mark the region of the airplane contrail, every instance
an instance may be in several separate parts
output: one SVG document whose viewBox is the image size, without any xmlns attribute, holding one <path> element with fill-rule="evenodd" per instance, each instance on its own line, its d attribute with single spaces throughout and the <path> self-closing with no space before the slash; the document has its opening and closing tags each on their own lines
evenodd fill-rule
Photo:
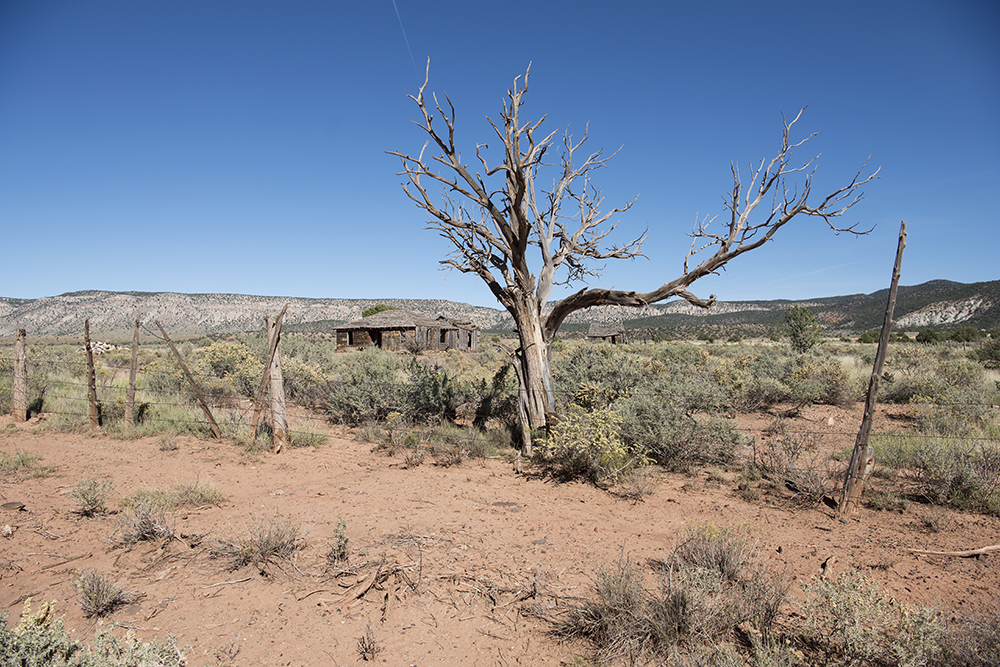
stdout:
<svg viewBox="0 0 1000 667">
<path fill-rule="evenodd" d="M 401 19 L 396 2 L 396 0 L 392 0 L 395 11 L 401 30 L 411 61 L 414 71 L 418 78 L 420 75 L 415 63 L 411 48 L 404 28 Z"/>
</svg>

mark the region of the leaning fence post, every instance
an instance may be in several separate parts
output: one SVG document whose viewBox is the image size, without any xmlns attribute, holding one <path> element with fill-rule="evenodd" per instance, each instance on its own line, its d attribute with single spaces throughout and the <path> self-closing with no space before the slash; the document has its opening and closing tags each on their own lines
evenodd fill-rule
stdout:
<svg viewBox="0 0 1000 667">
<path fill-rule="evenodd" d="M 125 415 L 127 428 L 131 431 L 134 421 L 134 404 L 136 385 L 136 379 L 138 367 L 138 357 L 140 314 L 140 309 L 137 308 L 135 320 L 135 324 L 133 340 L 129 382 L 126 394 L 126 411 Z"/>
<path fill-rule="evenodd" d="M 27 370 L 25 345 L 26 329 L 18 329 L 15 341 L 15 347 L 14 372 L 12 388 L 12 405 L 11 414 L 15 422 L 23 422 L 27 420 Z"/>
<path fill-rule="evenodd" d="M 888 344 L 901 269 L 902 256 L 906 243 L 906 228 L 905 221 L 901 221 L 898 244 L 887 305 L 882 329 L 868 389 L 863 418 L 851 459 L 838 507 L 838 513 L 840 517 L 857 511 L 864 485 L 874 466 L 874 451 L 868 444 L 874 418 L 879 384 Z"/>
<path fill-rule="evenodd" d="M 267 318 L 267 328 L 275 351 L 269 371 L 273 438 L 273 453 L 278 454 L 287 442 L 287 427 L 286 408 L 283 387 L 283 381 L 280 358 L 280 322 L 276 319 Z"/>
<path fill-rule="evenodd" d="M 174 355 L 191 386 L 196 399 L 208 420 L 214 434 L 217 439 L 222 439 L 221 431 L 212 414 L 207 403 L 203 397 L 199 388 L 183 359 L 158 320 L 154 319 L 154 323 L 157 325 L 169 347 Z"/>
<path fill-rule="evenodd" d="M 269 344 L 269 350 L 260 385 L 254 400 L 254 409 L 252 420 L 250 435 L 250 443 L 255 440 L 260 417 L 263 407 L 263 401 L 270 379 L 270 369 L 277 348 L 278 340 L 270 336 L 270 332 L 265 318 L 265 334 L 268 338 Z M 277 328 L 279 332 L 288 305 L 287 303 L 277 317 Z"/>
<path fill-rule="evenodd" d="M 98 429 L 100 425 L 100 418 L 96 390 L 96 376 L 94 364 L 92 345 L 89 330 L 89 319 L 86 319 L 84 336 L 85 340 L 85 356 L 87 364 L 88 396 L 89 420 L 91 429 Z"/>
</svg>

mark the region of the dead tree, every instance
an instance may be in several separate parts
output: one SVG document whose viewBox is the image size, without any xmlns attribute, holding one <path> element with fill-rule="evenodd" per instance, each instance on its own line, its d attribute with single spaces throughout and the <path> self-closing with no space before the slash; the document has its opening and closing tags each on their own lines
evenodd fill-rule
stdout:
<svg viewBox="0 0 1000 667">
<path fill-rule="evenodd" d="M 554 285 L 578 284 L 600 276 L 602 260 L 638 258 L 646 233 L 618 246 L 605 241 L 617 225 L 610 220 L 630 207 L 632 202 L 602 213 L 602 191 L 592 183 L 591 176 L 611 159 L 601 151 L 585 152 L 586 132 L 579 142 L 567 134 L 557 143 L 556 132 L 538 133 L 544 118 L 525 122 L 520 116 L 531 66 L 523 77 L 516 77 L 504 103 L 499 122 L 488 121 L 503 145 L 503 158 L 496 164 L 489 164 L 482 143 L 475 147 L 480 170 L 471 170 L 462 160 L 455 138 L 456 109 L 446 96 L 444 106 L 433 94 L 430 103 L 425 96 L 428 78 L 413 98 L 420 112 L 416 123 L 429 138 L 418 156 L 392 151 L 402 162 L 405 194 L 430 216 L 428 224 L 455 247 L 441 265 L 480 277 L 515 320 L 520 340 L 517 362 L 526 449 L 530 452 L 530 430 L 545 427 L 555 407 L 550 360 L 551 344 L 558 329 L 569 313 L 592 306 L 609 305 L 640 307 L 677 296 L 705 309 L 715 302 L 714 294 L 705 300 L 687 290 L 697 279 L 716 272 L 735 257 L 765 245 L 779 229 L 799 215 L 819 217 L 834 231 L 864 234 L 857 226 L 839 227 L 835 221 L 862 199 L 861 187 L 876 177 L 877 170 L 866 175 L 867 161 L 848 183 L 810 205 L 815 158 L 793 167 L 792 152 L 816 134 L 794 142 L 790 135 L 804 108 L 789 122 L 786 118 L 777 156 L 751 166 L 746 184 L 737 165 L 732 163 L 733 189 L 724 199 L 728 222 L 714 227 L 715 218 L 699 221 L 691 234 L 692 244 L 683 261 L 679 276 L 648 293 L 586 287 L 554 303 L 547 315 L 543 312 Z"/>
</svg>

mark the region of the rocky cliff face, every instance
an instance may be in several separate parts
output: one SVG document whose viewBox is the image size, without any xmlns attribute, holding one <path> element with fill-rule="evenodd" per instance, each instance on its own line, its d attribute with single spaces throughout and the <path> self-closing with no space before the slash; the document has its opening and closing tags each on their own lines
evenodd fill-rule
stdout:
<svg viewBox="0 0 1000 667">
<path fill-rule="evenodd" d="M 226 294 L 189 294 L 87 291 L 29 300 L 0 297 L 0 337 L 14 336 L 18 328 L 25 328 L 31 336 L 82 336 L 84 320 L 89 318 L 92 335 L 108 337 L 130 335 L 137 307 L 141 310 L 143 323 L 152 328 L 152 320 L 157 318 L 170 333 L 198 335 L 262 329 L 264 316 L 277 314 L 287 302 L 286 322 L 291 325 L 315 322 L 346 322 L 360 318 L 363 310 L 381 302 L 434 318 L 440 315 L 472 321 L 482 329 L 511 330 L 514 322 L 506 311 L 443 300 L 377 299 L 313 299 Z M 888 290 L 869 294 L 796 301 L 718 302 L 707 312 L 680 300 L 639 309 L 616 307 L 597 307 L 571 314 L 566 323 L 581 324 L 643 320 L 642 326 L 670 327 L 693 321 L 720 326 L 754 323 L 778 326 L 786 310 L 793 302 L 806 307 L 830 330 L 863 330 L 881 325 Z M 1000 281 L 966 284 L 943 281 L 933 281 L 912 287 L 901 287 L 896 310 L 897 329 L 917 329 L 966 323 L 988 329 L 1000 326 Z"/>
<path fill-rule="evenodd" d="M 136 309 L 141 309 L 141 321 L 151 327 L 155 318 L 169 331 L 181 334 L 209 334 L 262 329 L 264 316 L 277 315 L 287 302 L 286 323 L 291 324 L 328 320 L 344 322 L 360 318 L 364 309 L 379 303 L 407 309 L 432 317 L 443 315 L 470 320 L 482 328 L 494 327 L 505 315 L 496 310 L 441 300 L 361 299 L 310 299 L 223 294 L 130 293 L 89 291 L 31 300 L 0 299 L 0 336 L 13 336 L 18 328 L 24 328 L 33 336 L 82 335 L 85 320 L 89 318 L 92 335 L 120 335 L 132 330 Z"/>
<path fill-rule="evenodd" d="M 992 300 L 979 295 L 975 297 L 954 302 L 943 301 L 934 303 L 898 318 L 896 326 L 902 328 L 916 329 L 951 324 L 960 324 L 973 319 L 978 315 L 993 309 L 996 305 Z"/>
</svg>

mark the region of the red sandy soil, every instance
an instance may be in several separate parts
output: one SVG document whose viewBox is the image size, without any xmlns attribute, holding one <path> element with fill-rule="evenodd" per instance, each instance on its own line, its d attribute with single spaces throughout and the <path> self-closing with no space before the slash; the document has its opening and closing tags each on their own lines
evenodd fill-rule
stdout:
<svg viewBox="0 0 1000 667">
<path fill-rule="evenodd" d="M 653 492 L 637 503 L 584 483 L 558 483 L 528 468 L 520 475 L 508 459 L 470 460 L 449 468 L 426 463 L 407 470 L 400 455 L 389 458 L 340 428 L 326 445 L 249 458 L 230 443 L 181 437 L 177 451 L 161 451 L 155 438 L 121 442 L 101 435 L 45 433 L 36 420 L 16 427 L 0 417 L 0 452 L 37 452 L 54 471 L 48 478 L 0 479 L 2 502 L 24 502 L 23 511 L 0 510 L 0 525 L 10 525 L 13 534 L 0 539 L 0 607 L 15 625 L 28 596 L 36 608 L 50 600 L 75 635 L 90 641 L 99 622 L 133 629 L 140 638 L 175 636 L 192 665 L 361 665 L 357 644 L 369 631 L 380 651 L 373 662 L 394 665 L 555 665 L 587 652 L 586 645 L 556 641 L 532 609 L 549 609 L 589 595 L 595 572 L 626 554 L 640 563 L 666 556 L 684 527 L 710 521 L 716 525 L 750 524 L 774 563 L 800 582 L 818 575 L 829 556 L 834 570 L 865 569 L 898 601 L 935 606 L 959 613 L 971 604 L 994 604 L 1000 577 L 995 565 L 1000 553 L 968 559 L 913 554 L 907 549 L 962 550 L 1000 543 L 1000 520 L 956 513 L 945 531 L 929 533 L 920 520 L 931 508 L 912 505 L 904 514 L 866 510 L 843 523 L 825 506 L 803 508 L 770 496 L 751 504 L 734 494 L 734 473 L 721 471 L 727 482 L 711 484 L 704 471 L 692 476 L 656 472 Z M 174 529 L 186 539 L 117 549 L 110 540 L 120 517 L 82 518 L 70 493 L 78 479 L 113 476 L 112 504 L 141 485 L 164 488 L 197 482 L 215 485 L 230 497 L 224 504 L 179 511 L 172 516 Z M 235 535 L 256 520 L 276 515 L 302 523 L 306 546 L 284 568 L 227 570 L 207 552 L 213 537 Z M 99 621 L 83 617 L 72 582 L 85 569 L 110 574 L 145 597 Z M 797 424 L 829 432 L 825 447 L 852 446 L 861 410 L 819 406 L 806 409 Z M 329 543 L 339 519 L 346 521 L 351 550 L 350 573 L 335 578 L 324 567 Z M 741 421 L 741 427 L 761 428 L 774 418 L 763 415 Z"/>
</svg>

